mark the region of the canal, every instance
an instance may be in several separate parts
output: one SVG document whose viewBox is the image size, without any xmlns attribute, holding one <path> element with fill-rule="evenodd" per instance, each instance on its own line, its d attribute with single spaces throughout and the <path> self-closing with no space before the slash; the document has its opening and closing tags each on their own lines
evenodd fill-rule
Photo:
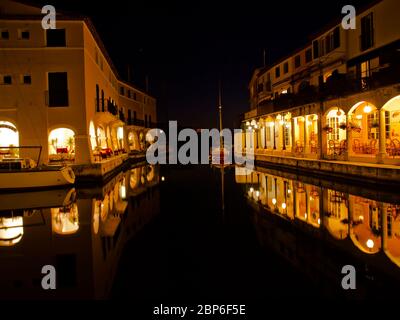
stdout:
<svg viewBox="0 0 400 320">
<path fill-rule="evenodd" d="M 270 169 L 258 168 L 252 171 L 238 167 L 220 169 L 207 166 L 169 166 L 159 167 L 140 165 L 118 174 L 103 186 L 84 185 L 69 189 L 0 195 L 0 291 L 1 299 L 24 298 L 47 299 L 130 299 L 134 302 L 146 301 L 150 303 L 202 303 L 206 301 L 229 303 L 246 303 L 256 300 L 287 298 L 336 298 L 355 300 L 370 297 L 389 297 L 395 294 L 400 282 L 400 198 L 397 192 L 382 191 Z M 341 283 L 344 276 L 341 272 L 344 265 L 355 266 L 357 290 L 344 290 Z M 56 273 L 56 290 L 43 290 L 42 268 L 47 265 L 54 266 Z"/>
</svg>

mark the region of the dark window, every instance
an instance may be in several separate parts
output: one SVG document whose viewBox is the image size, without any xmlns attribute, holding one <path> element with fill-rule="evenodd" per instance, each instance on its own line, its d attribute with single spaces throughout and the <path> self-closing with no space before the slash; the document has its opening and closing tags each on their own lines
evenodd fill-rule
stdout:
<svg viewBox="0 0 400 320">
<path fill-rule="evenodd" d="M 10 39 L 9 38 L 9 31 L 7 30 L 2 30 L 1 33 L 1 39 L 6 40 Z"/>
<path fill-rule="evenodd" d="M 367 49 L 371 48 L 374 44 L 374 40 L 373 19 L 373 14 L 371 13 L 360 19 L 362 20 L 361 21 L 361 51 L 367 50 Z"/>
<path fill-rule="evenodd" d="M 151 121 L 151 115 L 149 115 L 149 120 L 148 118 L 149 123 L 149 127 L 151 127 L 152 126 Z"/>
<path fill-rule="evenodd" d="M 318 40 L 314 40 L 316 41 L 313 41 L 313 53 L 314 59 L 317 59 L 319 56 L 319 45 Z"/>
<path fill-rule="evenodd" d="M 295 68 L 301 67 L 300 66 L 301 62 L 301 58 L 300 55 L 297 55 L 295 58 Z"/>
<path fill-rule="evenodd" d="M 7 85 L 11 85 L 12 83 L 12 76 L 10 75 L 5 75 L 3 78 L 3 83 Z"/>
<path fill-rule="evenodd" d="M 312 61 L 312 51 L 311 49 L 307 49 L 305 53 L 305 57 L 306 63 L 308 63 Z"/>
<path fill-rule="evenodd" d="M 99 86 L 100 85 L 96 84 L 96 111 L 99 112 L 100 110 L 100 93 Z"/>
<path fill-rule="evenodd" d="M 333 49 L 336 49 L 340 47 L 340 28 L 338 27 L 336 27 L 333 32 Z"/>
<path fill-rule="evenodd" d="M 288 62 L 284 63 L 283 67 L 284 73 L 285 74 L 287 74 L 289 70 Z"/>
<path fill-rule="evenodd" d="M 120 87 L 120 94 L 123 95 L 125 94 L 125 91 L 124 87 Z"/>
<path fill-rule="evenodd" d="M 19 38 L 23 40 L 29 40 L 30 38 L 30 32 L 26 30 L 22 30 L 24 31 L 20 31 L 20 36 Z"/>
<path fill-rule="evenodd" d="M 131 90 L 128 89 L 127 92 L 128 98 L 131 98 Z"/>
<path fill-rule="evenodd" d="M 325 38 L 325 52 L 328 53 L 332 51 L 333 50 L 332 39 L 331 35 L 329 33 Z"/>
<path fill-rule="evenodd" d="M 54 73 L 48 73 L 48 103 L 50 107 L 55 107 L 68 106 L 68 89 L 67 72 L 58 72 Z"/>
<path fill-rule="evenodd" d="M 23 78 L 23 84 L 31 84 L 31 76 L 29 75 L 24 75 Z"/>
<path fill-rule="evenodd" d="M 147 125 L 147 115 L 145 115 L 144 125 L 147 129 L 148 126 Z"/>
<path fill-rule="evenodd" d="M 65 29 L 47 29 L 46 31 L 47 47 L 65 47 L 66 45 L 66 33 Z"/>
<path fill-rule="evenodd" d="M 275 77 L 278 78 L 280 77 L 280 66 L 279 66 L 275 68 Z"/>
<path fill-rule="evenodd" d="M 137 98 L 137 96 L 135 92 L 133 95 L 133 99 L 136 100 Z"/>
<path fill-rule="evenodd" d="M 134 121 L 138 120 L 137 119 L 137 114 L 135 110 L 134 112 Z"/>
<path fill-rule="evenodd" d="M 101 100 L 102 112 L 106 111 L 105 110 L 105 103 L 104 90 L 101 90 Z"/>
<path fill-rule="evenodd" d="M 128 109 L 128 125 L 131 125 L 132 123 L 132 113 L 130 109 Z"/>
</svg>

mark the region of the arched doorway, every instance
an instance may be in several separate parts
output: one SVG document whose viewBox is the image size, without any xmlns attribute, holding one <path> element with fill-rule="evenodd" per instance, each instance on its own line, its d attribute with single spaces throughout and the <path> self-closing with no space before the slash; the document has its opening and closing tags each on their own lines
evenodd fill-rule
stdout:
<svg viewBox="0 0 400 320">
<path fill-rule="evenodd" d="M 129 132 L 128 136 L 129 150 L 132 151 L 139 151 L 140 149 L 138 134 L 134 131 L 133 130 Z"/>
<path fill-rule="evenodd" d="M 359 156 L 375 158 L 375 156 L 379 151 L 379 110 L 372 104 L 366 101 L 362 101 L 353 106 L 349 112 L 348 126 L 349 132 L 349 154 L 355 156 Z"/>
<path fill-rule="evenodd" d="M 339 108 L 331 108 L 327 113 L 325 119 L 326 125 L 322 128 L 325 132 L 326 136 L 326 149 L 328 155 L 340 155 L 344 153 L 347 149 L 347 121 L 345 112 Z"/>
<path fill-rule="evenodd" d="M 49 161 L 53 162 L 56 161 L 74 161 L 75 157 L 75 135 L 74 131 L 68 128 L 58 128 L 51 131 L 49 135 L 48 141 L 49 145 Z"/>
<path fill-rule="evenodd" d="M 400 157 L 400 96 L 396 96 L 396 97 L 390 100 L 386 103 L 382 109 L 382 111 L 384 114 L 385 123 L 384 127 L 384 131 L 386 143 L 386 152 L 389 157 L 398 158 Z"/>
<path fill-rule="evenodd" d="M 6 121 L 0 121 L 0 157 L 19 157 L 19 150 L 11 147 L 19 147 L 19 135 L 16 126 L 10 122 Z"/>
</svg>

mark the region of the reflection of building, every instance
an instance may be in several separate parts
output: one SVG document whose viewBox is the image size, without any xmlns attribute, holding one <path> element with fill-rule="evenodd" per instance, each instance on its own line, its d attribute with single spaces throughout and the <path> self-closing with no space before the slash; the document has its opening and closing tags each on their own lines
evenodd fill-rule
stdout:
<svg viewBox="0 0 400 320">
<path fill-rule="evenodd" d="M 120 256 L 126 242 L 147 224 L 159 211 L 158 168 L 138 167 L 121 173 L 105 185 L 96 189 L 79 189 L 75 198 L 75 192 L 49 191 L 35 192 L 35 197 L 27 196 L 30 200 L 21 205 L 29 206 L 29 209 L 8 209 L 8 205 L 2 209 L 1 204 L 15 198 L 11 195 L 0 195 L 0 271 L 4 276 L 0 278 L 1 297 L 70 298 L 105 298 L 110 292 Z M 53 292 L 42 290 L 40 283 L 42 276 L 41 267 L 49 264 L 55 266 L 57 273 L 57 289 Z M 154 172 L 151 180 L 144 179 L 132 188 L 127 182 L 131 180 L 132 171 L 139 172 L 140 177 L 149 177 L 148 172 Z M 49 208 L 46 201 L 52 202 Z M 136 188 L 140 188 L 140 192 L 136 192 Z M 58 203 L 54 202 L 54 198 L 58 199 Z M 34 202 L 38 198 L 43 200 Z M 18 228 L 9 229 L 14 226 Z"/>
<path fill-rule="evenodd" d="M 330 183 L 314 178 L 315 185 L 309 183 L 308 178 L 284 173 L 266 169 L 259 171 L 248 171 L 242 168 L 236 168 L 236 182 L 242 184 L 244 193 L 252 209 L 252 216 L 260 244 L 276 252 L 302 273 L 306 274 L 309 281 L 307 287 L 311 292 L 313 287 L 328 290 L 337 288 L 338 292 L 330 293 L 337 297 L 346 293 L 340 286 L 342 278 L 341 268 L 347 264 L 355 265 L 357 272 L 357 295 L 365 296 L 390 297 L 397 292 L 400 278 L 400 197 L 396 195 L 394 204 L 386 202 L 391 196 L 384 196 L 385 202 L 366 198 L 360 195 L 344 193 L 342 186 L 339 190 L 324 186 Z"/>
<path fill-rule="evenodd" d="M 38 145 L 43 147 L 42 162 L 68 161 L 75 164 L 89 164 L 97 162 L 105 162 L 116 157 L 127 157 L 123 153 L 143 150 L 145 146 L 144 139 L 147 129 L 156 125 L 156 102 L 154 98 L 130 84 L 121 80 L 104 46 L 91 21 L 87 18 L 57 13 L 57 30 L 44 30 L 41 26 L 42 14 L 41 9 L 7 0 L 0 0 L 0 147 Z M 13 154 L 15 149 L 3 148 L 0 152 L 0 156 Z M 26 150 L 21 149 L 22 156 L 29 156 L 36 159 L 37 155 L 29 155 Z"/>
<path fill-rule="evenodd" d="M 362 196 L 350 194 L 329 188 L 315 185 L 272 174 L 253 171 L 249 171 L 243 168 L 239 168 L 236 174 L 236 182 L 245 184 L 245 194 L 253 203 L 264 209 L 298 225 L 310 226 L 314 229 L 325 231 L 331 236 L 333 241 L 349 241 L 361 252 L 370 255 L 382 252 L 395 264 L 400 267 L 400 198 L 397 197 L 396 203 L 391 203 L 368 199 Z"/>
<path fill-rule="evenodd" d="M 241 127 L 247 131 L 242 137 L 245 150 L 254 151 L 258 159 L 269 161 L 279 161 L 269 156 L 286 157 L 290 156 L 313 159 L 336 159 L 375 163 L 400 164 L 400 94 L 399 90 L 400 58 L 400 22 L 396 15 L 400 8 L 400 3 L 396 0 L 381 0 L 364 10 L 357 10 L 357 30 L 344 30 L 341 26 L 341 21 L 328 26 L 321 32 L 314 36 L 310 42 L 290 55 L 273 64 L 255 71 L 250 83 L 251 110 L 246 113 Z"/>
</svg>

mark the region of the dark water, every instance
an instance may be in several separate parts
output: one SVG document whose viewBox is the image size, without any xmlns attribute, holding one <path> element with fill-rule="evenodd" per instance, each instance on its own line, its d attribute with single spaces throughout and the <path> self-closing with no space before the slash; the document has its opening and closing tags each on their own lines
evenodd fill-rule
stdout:
<svg viewBox="0 0 400 320">
<path fill-rule="evenodd" d="M 218 169 L 207 166 L 179 166 L 159 167 L 141 166 L 119 174 L 104 186 L 81 186 L 74 189 L 0 195 L 0 274 L 0 298 L 5 299 L 23 298 L 48 299 L 86 299 L 101 298 L 128 299 L 134 303 L 203 303 L 207 302 L 242 303 L 286 298 L 297 299 L 337 298 L 355 300 L 372 297 L 384 298 L 395 295 L 400 282 L 400 200 L 397 194 L 264 169 L 249 171 L 239 168 Z M 353 265 L 357 273 L 357 289 L 344 291 L 341 285 L 342 277 L 341 270 L 344 265 Z M 43 265 L 53 265 L 57 273 L 57 290 L 42 290 Z M 222 174 L 224 182 L 224 191 L 222 199 Z"/>
</svg>

